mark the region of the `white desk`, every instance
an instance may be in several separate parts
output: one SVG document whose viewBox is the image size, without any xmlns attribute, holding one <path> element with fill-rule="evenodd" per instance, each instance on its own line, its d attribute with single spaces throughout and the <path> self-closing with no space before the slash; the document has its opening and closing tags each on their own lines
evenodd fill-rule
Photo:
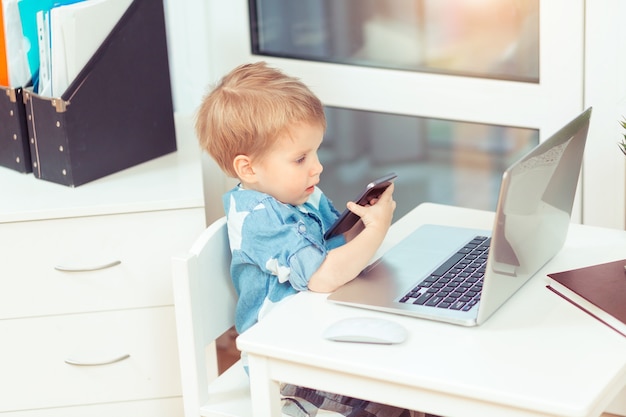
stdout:
<svg viewBox="0 0 626 417">
<path fill-rule="evenodd" d="M 565 248 L 482 326 L 469 328 L 330 304 L 324 294 L 300 293 L 237 339 L 238 348 L 248 353 L 251 379 L 251 392 L 255 416 L 279 415 L 279 380 L 450 417 L 579 416 L 598 416 L 609 407 L 610 411 L 626 409 L 626 339 L 544 288 L 547 273 L 626 257 L 626 232 L 572 224 Z M 340 318 L 363 315 L 388 317 L 409 329 L 409 339 L 402 344 L 389 346 L 341 343 L 326 341 L 320 336 L 326 327 Z M 423 204 L 393 225 L 381 253 L 423 223 L 436 223 L 491 228 L 493 213 L 428 204 Z M 460 352 L 471 355 L 472 359 L 464 361 Z"/>
</svg>

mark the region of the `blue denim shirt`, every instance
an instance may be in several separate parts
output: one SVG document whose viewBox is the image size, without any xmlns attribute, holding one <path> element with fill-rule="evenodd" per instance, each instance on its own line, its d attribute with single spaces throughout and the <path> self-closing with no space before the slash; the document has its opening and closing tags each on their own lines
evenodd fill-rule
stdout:
<svg viewBox="0 0 626 417">
<path fill-rule="evenodd" d="M 246 190 L 238 186 L 224 195 L 223 200 L 227 218 L 228 233 L 232 255 L 231 276 L 239 298 L 236 310 L 236 330 L 241 333 L 257 322 L 274 304 L 295 293 L 307 290 L 309 279 L 324 261 L 328 251 L 345 243 L 345 239 L 341 235 L 326 241 L 323 236 L 325 232 L 340 215 L 331 202 L 317 187 L 306 203 L 296 206 L 282 203 L 267 194 L 251 190 Z"/>
</svg>

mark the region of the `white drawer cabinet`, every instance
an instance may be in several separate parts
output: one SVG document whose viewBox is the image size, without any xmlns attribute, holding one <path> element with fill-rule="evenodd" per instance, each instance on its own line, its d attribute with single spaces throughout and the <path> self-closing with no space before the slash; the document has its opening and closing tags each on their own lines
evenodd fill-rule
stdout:
<svg viewBox="0 0 626 417">
<path fill-rule="evenodd" d="M 167 305 L 173 305 L 171 285 L 170 260 L 173 255 L 186 249 L 204 226 L 204 211 L 197 209 L 167 210 L 148 212 L 0 224 L 0 253 L 2 257 L 0 264 L 0 319 Z M 115 262 L 121 263 L 103 269 L 89 269 Z M 58 266 L 79 271 L 57 270 Z"/>
<path fill-rule="evenodd" d="M 0 378 L 0 412 L 152 399 L 180 396 L 180 376 L 177 362 L 176 333 L 173 306 L 104 312 L 0 321 L 0 332 L 2 339 L 0 362 L 1 373 Z"/>
<path fill-rule="evenodd" d="M 176 115 L 178 151 L 75 188 L 64 187 L 0 168 L 0 415 L 15 417 L 183 417 L 171 280 L 171 257 L 187 250 L 205 227 L 205 219 L 200 152 L 193 133 L 193 117 Z M 106 269 L 97 267 L 114 264 Z"/>
<path fill-rule="evenodd" d="M 182 416 L 180 381 L 171 282 L 171 256 L 186 250 L 205 226 L 203 208 L 183 209 L 0 224 L 0 251 L 4 260 L 0 266 L 0 389 L 0 413 L 34 413 L 38 410 L 90 407 L 84 415 L 94 415 L 117 404 L 115 416 L 127 413 L 134 416 L 169 417 Z M 91 266 L 112 262 L 121 262 L 109 268 L 89 270 Z M 58 265 L 79 271 L 57 270 Z M 24 239 L 24 234 L 38 238 Z"/>
<path fill-rule="evenodd" d="M 183 416 L 182 408 L 183 410 L 182 397 L 181 397 L 153 400 L 146 400 L 115 403 L 111 403 L 83 406 L 76 406 L 59 408 L 34 410 L 15 412 L 10 412 L 1 416 L 20 417 L 145 417 L 154 417 L 161 416 L 174 417 Z"/>
</svg>

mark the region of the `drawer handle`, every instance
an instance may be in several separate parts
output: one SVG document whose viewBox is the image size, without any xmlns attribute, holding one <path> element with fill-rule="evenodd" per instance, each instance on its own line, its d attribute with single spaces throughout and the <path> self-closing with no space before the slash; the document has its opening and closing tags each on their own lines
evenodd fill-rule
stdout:
<svg viewBox="0 0 626 417">
<path fill-rule="evenodd" d="M 54 269 L 65 272 L 86 272 L 99 270 L 109 268 L 121 264 L 121 261 L 117 260 L 108 263 L 91 267 L 75 267 L 58 265 L 54 267 Z"/>
<path fill-rule="evenodd" d="M 70 365 L 79 366 L 96 366 L 107 365 L 115 363 L 120 362 L 130 357 L 130 354 L 125 354 L 118 357 L 113 358 L 109 360 L 105 360 L 93 362 L 85 362 L 69 358 L 64 361 L 66 363 Z"/>
</svg>

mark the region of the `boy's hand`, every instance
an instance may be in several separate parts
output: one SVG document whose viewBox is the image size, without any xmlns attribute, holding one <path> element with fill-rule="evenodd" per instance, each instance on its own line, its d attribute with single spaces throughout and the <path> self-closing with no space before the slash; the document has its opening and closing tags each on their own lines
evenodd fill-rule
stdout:
<svg viewBox="0 0 626 417">
<path fill-rule="evenodd" d="M 353 279 L 359 274 L 372 258 L 383 241 L 390 226 L 396 205 L 393 196 L 394 185 L 392 183 L 378 199 L 370 201 L 368 206 L 360 206 L 353 202 L 348 202 L 347 208 L 362 219 L 359 223 L 345 234 L 347 243 L 329 251 L 326 258 L 320 267 L 310 278 L 308 288 L 313 291 L 320 292 L 331 292 Z M 359 231 L 356 236 L 348 236 Z"/>
<path fill-rule="evenodd" d="M 369 205 L 365 206 L 361 206 L 351 201 L 347 203 L 347 208 L 352 212 L 361 218 L 362 221 L 365 228 L 378 228 L 386 233 L 391 224 L 393 216 L 393 213 L 396 207 L 396 203 L 393 199 L 394 184 L 392 183 L 381 195 L 378 199 L 371 200 Z"/>
</svg>

